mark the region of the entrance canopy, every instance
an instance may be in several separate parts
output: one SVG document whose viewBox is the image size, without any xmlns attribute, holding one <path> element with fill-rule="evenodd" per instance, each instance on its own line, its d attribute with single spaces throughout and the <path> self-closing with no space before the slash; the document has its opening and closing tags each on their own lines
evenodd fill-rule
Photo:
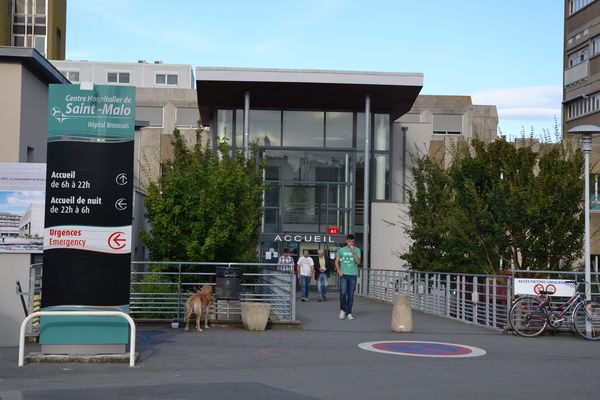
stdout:
<svg viewBox="0 0 600 400">
<path fill-rule="evenodd" d="M 244 107 L 244 96 L 247 91 L 251 96 L 250 108 L 268 108 L 322 110 L 363 110 L 365 106 L 365 95 L 371 95 L 371 111 L 389 113 L 393 121 L 410 110 L 423 85 L 423 73 L 360 72 L 342 71 L 265 69 L 226 68 L 210 67 L 196 67 L 196 76 L 199 110 L 204 125 L 209 124 L 216 108 L 236 108 L 240 109 Z"/>
</svg>

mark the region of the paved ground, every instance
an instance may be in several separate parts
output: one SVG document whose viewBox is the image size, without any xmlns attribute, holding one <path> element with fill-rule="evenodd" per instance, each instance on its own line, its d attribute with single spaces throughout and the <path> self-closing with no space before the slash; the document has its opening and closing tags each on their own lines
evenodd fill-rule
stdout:
<svg viewBox="0 0 600 400">
<path fill-rule="evenodd" d="M 530 339 L 501 334 L 496 331 L 414 312 L 414 333 L 400 334 L 389 331 L 391 305 L 357 298 L 354 321 L 337 320 L 338 302 L 332 299 L 325 303 L 297 303 L 297 316 L 303 322 L 300 330 L 252 332 L 231 328 L 215 328 L 199 333 L 161 326 L 141 327 L 138 336 L 141 359 L 133 369 L 123 364 L 29 364 L 17 368 L 18 348 L 0 348 L 0 399 L 213 399 L 447 399 L 600 399 L 600 344 L 569 336 L 547 336 Z M 379 340 L 415 340 L 447 342 L 479 347 L 487 351 L 486 355 L 474 358 L 450 359 L 419 358 L 368 352 L 357 347 L 359 343 Z M 36 351 L 36 345 L 28 345 L 27 352 Z"/>
</svg>

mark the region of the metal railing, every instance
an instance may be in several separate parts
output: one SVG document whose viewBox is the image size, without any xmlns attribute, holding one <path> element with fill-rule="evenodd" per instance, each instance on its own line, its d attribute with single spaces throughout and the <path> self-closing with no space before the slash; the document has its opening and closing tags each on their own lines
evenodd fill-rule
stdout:
<svg viewBox="0 0 600 400">
<path fill-rule="evenodd" d="M 372 269 L 359 271 L 357 294 L 366 297 L 393 303 L 394 293 L 410 293 L 412 307 L 423 312 L 497 329 L 503 329 L 508 326 L 508 311 L 514 298 L 513 285 L 514 278 L 536 278 L 573 280 L 579 282 L 583 281 L 583 272 L 543 271 L 511 270 L 504 275 L 486 275 L 462 274 Z M 600 295 L 600 273 L 592 273 L 591 285 L 593 297 Z M 552 301 L 556 304 L 564 302 L 565 298 L 553 297 Z M 578 288 L 583 291 L 583 284 Z"/>
<path fill-rule="evenodd" d="M 295 321 L 295 290 L 296 281 L 290 272 L 277 271 L 274 264 L 183 262 L 132 262 L 130 304 L 130 313 L 135 319 L 152 320 L 166 320 L 181 321 L 185 312 L 186 300 L 194 289 L 206 284 L 216 288 L 216 267 L 239 268 L 241 272 L 239 285 L 240 289 L 239 299 L 221 299 L 215 294 L 209 314 L 211 319 L 223 321 L 241 319 L 241 309 L 240 302 L 263 302 L 271 304 L 271 316 L 284 321 Z"/>
<path fill-rule="evenodd" d="M 393 298 L 396 293 L 406 293 L 410 294 L 413 309 L 470 323 L 501 329 L 507 324 L 507 312 L 511 296 L 510 276 L 471 275 L 429 272 L 372 269 L 368 270 L 360 270 L 357 288 L 357 293 L 362 296 L 393 303 Z"/>
</svg>

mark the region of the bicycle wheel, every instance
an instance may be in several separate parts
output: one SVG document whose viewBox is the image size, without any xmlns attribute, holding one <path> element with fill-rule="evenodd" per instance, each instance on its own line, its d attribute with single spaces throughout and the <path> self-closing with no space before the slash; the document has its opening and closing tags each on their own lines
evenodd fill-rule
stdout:
<svg viewBox="0 0 600 400">
<path fill-rule="evenodd" d="M 590 340 L 596 340 L 600 339 L 600 303 L 592 300 L 580 303 L 574 310 L 572 316 L 573 322 L 576 332 L 584 338 Z"/>
<path fill-rule="evenodd" d="M 509 323 L 513 331 L 519 335 L 526 337 L 534 337 L 540 335 L 544 330 L 548 323 L 546 313 L 541 300 L 535 297 L 527 296 L 528 297 L 523 297 L 514 302 L 509 313 Z"/>
</svg>

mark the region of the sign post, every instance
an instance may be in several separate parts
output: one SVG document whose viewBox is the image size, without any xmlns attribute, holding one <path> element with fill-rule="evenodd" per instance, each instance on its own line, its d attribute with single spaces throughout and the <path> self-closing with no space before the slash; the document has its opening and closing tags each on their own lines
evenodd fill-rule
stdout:
<svg viewBox="0 0 600 400">
<path fill-rule="evenodd" d="M 49 103 L 44 244 L 44 268 L 42 284 L 42 306 L 44 310 L 96 309 L 127 311 L 129 302 L 129 286 L 131 246 L 135 97 L 135 87 L 95 85 L 91 90 L 82 90 L 79 85 L 50 85 Z M 43 317 L 39 340 L 44 346 L 42 351 L 49 353 L 54 349 L 63 351 L 65 346 L 92 343 L 115 345 L 124 352 L 127 341 L 127 324 L 107 317 L 103 330 L 89 324 L 95 317 L 81 317 L 81 329 L 73 329 L 73 319 L 64 319 L 71 327 L 69 331 L 58 323 L 60 317 Z M 86 333 L 78 336 L 77 331 Z"/>
</svg>

